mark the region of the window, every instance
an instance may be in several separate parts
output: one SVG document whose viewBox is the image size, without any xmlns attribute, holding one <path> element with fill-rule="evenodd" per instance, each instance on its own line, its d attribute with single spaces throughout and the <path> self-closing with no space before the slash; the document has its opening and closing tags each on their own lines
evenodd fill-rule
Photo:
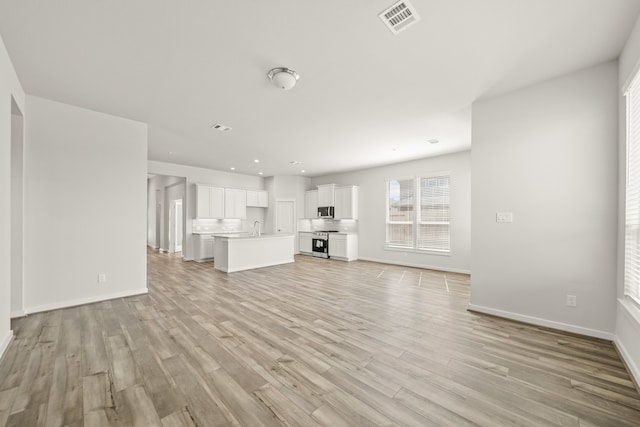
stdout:
<svg viewBox="0 0 640 427">
<path fill-rule="evenodd" d="M 423 249 L 445 251 L 450 251 L 449 226 L 449 176 L 420 178 L 420 195 L 419 226 L 417 244 L 417 249 Z"/>
<path fill-rule="evenodd" d="M 414 210 L 413 203 L 414 184 L 412 179 L 407 180 L 394 180 L 388 181 L 388 207 L 387 230 L 387 244 L 403 247 L 413 247 Z"/>
<path fill-rule="evenodd" d="M 627 114 L 626 189 L 625 234 L 625 271 L 624 280 L 625 294 L 640 304 L 640 180 L 640 74 L 636 74 L 627 90 L 626 95 Z"/>
<path fill-rule="evenodd" d="M 449 181 L 449 176 L 444 176 L 423 177 L 416 179 L 396 179 L 387 181 L 387 231 L 386 246 L 393 248 L 404 248 L 450 253 Z"/>
</svg>

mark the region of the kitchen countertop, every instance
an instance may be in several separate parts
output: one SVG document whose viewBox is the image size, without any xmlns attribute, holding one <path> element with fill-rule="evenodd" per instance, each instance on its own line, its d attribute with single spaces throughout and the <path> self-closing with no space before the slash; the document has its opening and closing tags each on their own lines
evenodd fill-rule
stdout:
<svg viewBox="0 0 640 427">
<path fill-rule="evenodd" d="M 349 232 L 343 231 L 340 231 L 336 232 L 330 232 L 329 235 L 333 234 L 344 235 L 356 235 L 359 233 L 355 232 Z M 309 233 L 311 234 L 315 232 L 313 231 L 300 231 L 297 233 Z"/>
<path fill-rule="evenodd" d="M 251 231 L 193 231 L 192 234 L 197 235 L 216 235 L 235 234 L 240 234 L 251 233 Z"/>
<path fill-rule="evenodd" d="M 229 233 L 227 234 L 214 234 L 214 237 L 217 237 L 229 239 L 241 239 L 245 240 L 252 239 L 264 239 L 273 238 L 290 237 L 294 234 L 261 234 L 260 236 L 256 236 L 250 233 Z"/>
</svg>

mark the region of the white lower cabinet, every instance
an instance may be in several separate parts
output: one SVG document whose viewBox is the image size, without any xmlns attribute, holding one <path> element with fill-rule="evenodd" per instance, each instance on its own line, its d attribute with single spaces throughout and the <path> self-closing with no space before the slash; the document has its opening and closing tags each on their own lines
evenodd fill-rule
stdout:
<svg viewBox="0 0 640 427">
<path fill-rule="evenodd" d="M 312 254 L 312 232 L 299 232 L 299 252 L 303 254 Z"/>
<path fill-rule="evenodd" d="M 358 236 L 355 234 L 329 233 L 329 257 L 331 258 L 348 261 L 356 260 L 358 257 Z"/>
<path fill-rule="evenodd" d="M 214 237 L 211 235 L 204 235 L 194 234 L 194 261 L 199 262 L 211 261 L 214 257 Z"/>
</svg>

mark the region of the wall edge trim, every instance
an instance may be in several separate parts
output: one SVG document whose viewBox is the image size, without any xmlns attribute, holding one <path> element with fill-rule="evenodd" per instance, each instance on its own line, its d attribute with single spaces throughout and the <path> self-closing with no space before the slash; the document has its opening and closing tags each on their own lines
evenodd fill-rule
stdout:
<svg viewBox="0 0 640 427">
<path fill-rule="evenodd" d="M 13 340 L 14 339 L 14 335 L 12 330 L 8 330 L 7 334 L 5 336 L 0 344 L 0 359 L 3 357 L 6 351 Z"/>
<path fill-rule="evenodd" d="M 19 309 L 21 310 L 17 310 L 11 311 L 10 316 L 11 320 L 12 319 L 23 317 L 26 315 L 26 311 L 23 309 Z"/>
<path fill-rule="evenodd" d="M 385 264 L 397 265 L 402 266 L 425 269 L 441 271 L 454 273 L 467 274 L 471 274 L 471 270 L 451 268 L 440 266 L 436 266 L 424 265 L 412 263 L 402 263 L 394 261 L 389 260 L 385 260 L 373 258 L 363 257 L 358 257 L 357 260 L 373 262 Z"/>
<path fill-rule="evenodd" d="M 636 387 L 640 393 L 640 369 L 633 359 L 631 355 L 628 351 L 624 344 L 619 338 L 618 336 L 615 336 L 613 343 L 618 353 L 622 359 Z"/>
<path fill-rule="evenodd" d="M 537 326 L 541 326 L 566 332 L 574 333 L 591 337 L 614 341 L 615 336 L 613 333 L 579 326 L 520 314 L 473 304 L 469 304 L 468 310 L 517 321 Z"/>
<path fill-rule="evenodd" d="M 147 294 L 148 292 L 148 288 L 144 288 L 110 294 L 106 294 L 95 296 L 76 299 L 73 300 L 63 301 L 30 307 L 28 307 L 24 310 L 26 315 L 47 311 L 54 310 L 99 302 L 126 297 Z"/>
</svg>

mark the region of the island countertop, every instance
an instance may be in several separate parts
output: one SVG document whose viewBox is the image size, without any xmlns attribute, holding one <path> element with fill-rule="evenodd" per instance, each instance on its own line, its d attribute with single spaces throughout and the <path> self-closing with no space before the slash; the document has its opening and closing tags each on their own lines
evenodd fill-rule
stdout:
<svg viewBox="0 0 640 427">
<path fill-rule="evenodd" d="M 232 239 L 260 239 L 279 238 L 295 236 L 292 234 L 260 234 L 259 236 L 253 235 L 255 234 L 240 232 L 242 233 L 232 233 L 218 234 L 214 233 L 213 235 L 215 238 Z"/>
<path fill-rule="evenodd" d="M 236 234 L 226 234 L 214 235 L 214 268 L 228 273 L 294 262 L 294 234 L 277 234 L 279 235 L 264 234 L 257 236 L 251 234 L 240 233 Z"/>
</svg>

